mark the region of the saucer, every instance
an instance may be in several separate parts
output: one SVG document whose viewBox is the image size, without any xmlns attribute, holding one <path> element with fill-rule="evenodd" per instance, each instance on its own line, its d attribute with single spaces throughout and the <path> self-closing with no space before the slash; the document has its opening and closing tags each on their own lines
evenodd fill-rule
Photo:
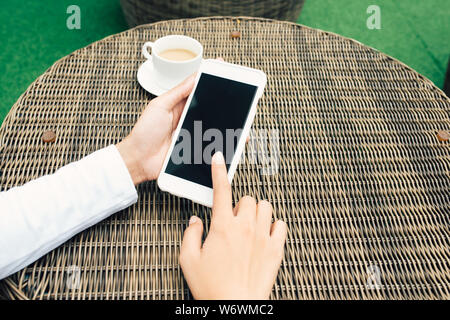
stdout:
<svg viewBox="0 0 450 320">
<path fill-rule="evenodd" d="M 156 96 L 158 96 L 164 93 L 169 90 L 161 88 L 155 81 L 156 77 L 153 65 L 151 61 L 149 60 L 148 60 L 142 64 L 139 68 L 137 75 L 137 78 L 140 85 L 147 91 L 152 94 Z"/>
</svg>

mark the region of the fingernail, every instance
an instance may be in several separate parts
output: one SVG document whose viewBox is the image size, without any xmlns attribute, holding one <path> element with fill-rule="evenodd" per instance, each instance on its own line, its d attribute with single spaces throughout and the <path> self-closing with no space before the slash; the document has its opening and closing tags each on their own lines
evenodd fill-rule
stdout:
<svg viewBox="0 0 450 320">
<path fill-rule="evenodd" d="M 197 222 L 199 219 L 197 216 L 191 216 L 191 217 L 189 221 L 189 226 Z"/>
<path fill-rule="evenodd" d="M 219 151 L 215 153 L 212 160 L 214 162 L 212 163 L 219 164 L 224 164 L 224 158 L 222 152 Z"/>
</svg>

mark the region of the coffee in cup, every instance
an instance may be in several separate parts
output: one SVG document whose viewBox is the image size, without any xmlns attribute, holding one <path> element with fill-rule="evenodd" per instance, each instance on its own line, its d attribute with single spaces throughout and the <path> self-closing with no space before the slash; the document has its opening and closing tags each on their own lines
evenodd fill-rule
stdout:
<svg viewBox="0 0 450 320">
<path fill-rule="evenodd" d="M 159 56 L 168 60 L 177 61 L 184 61 L 194 59 L 196 56 L 196 54 L 186 49 L 174 48 L 176 49 L 169 49 L 164 51 L 159 54 Z"/>
<path fill-rule="evenodd" d="M 153 63 L 153 67 L 155 72 L 156 82 L 161 88 L 168 90 L 174 87 L 190 75 L 197 71 L 202 61 L 203 49 L 202 45 L 196 40 L 187 36 L 181 35 L 170 35 L 158 39 L 154 42 L 146 42 L 142 49 L 143 55 Z M 148 48 L 151 48 L 151 55 L 148 51 Z"/>
</svg>

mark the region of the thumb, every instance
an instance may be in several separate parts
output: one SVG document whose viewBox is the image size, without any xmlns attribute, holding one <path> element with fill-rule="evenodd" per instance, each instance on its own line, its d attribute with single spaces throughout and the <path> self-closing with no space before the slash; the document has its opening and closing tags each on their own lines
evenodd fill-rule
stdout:
<svg viewBox="0 0 450 320">
<path fill-rule="evenodd" d="M 185 230 L 181 247 L 180 254 L 180 263 L 182 267 L 187 265 L 191 263 L 192 259 L 199 257 L 202 244 L 203 224 L 201 219 L 196 216 L 191 216 L 188 228 Z"/>
<path fill-rule="evenodd" d="M 171 110 L 179 103 L 186 99 L 189 95 L 193 89 L 195 82 L 196 73 L 194 73 L 174 88 L 161 95 L 157 99 L 161 106 L 167 110 Z"/>
</svg>

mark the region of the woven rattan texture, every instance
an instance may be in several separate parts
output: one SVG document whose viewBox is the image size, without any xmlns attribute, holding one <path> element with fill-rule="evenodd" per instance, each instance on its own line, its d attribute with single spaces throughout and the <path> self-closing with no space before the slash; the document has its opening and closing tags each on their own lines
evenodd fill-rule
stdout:
<svg viewBox="0 0 450 320">
<path fill-rule="evenodd" d="M 239 166 L 233 184 L 234 200 L 246 194 L 273 202 L 275 216 L 287 222 L 289 229 L 284 259 L 272 295 L 276 299 L 358 299 L 449 298 L 450 269 L 449 264 L 449 190 L 450 144 L 436 140 L 436 130 L 450 130 L 450 100 L 429 81 L 396 60 L 349 39 L 290 23 L 262 19 L 220 17 L 163 22 L 139 27 L 107 38 L 75 52 L 59 61 L 33 83 L 12 108 L 1 128 L 0 181 L 2 191 L 23 184 L 125 137 L 152 96 L 140 87 L 136 79 L 137 67 L 144 61 L 140 53 L 143 43 L 170 34 L 185 34 L 196 38 L 204 45 L 206 58 L 221 56 L 228 61 L 264 70 L 269 78 L 253 127 L 256 133 L 279 132 L 279 169 L 271 175 L 263 175 L 264 163 L 249 161 L 249 152 Z M 0 282 L 0 294 L 5 298 L 66 299 L 170 299 L 191 298 L 178 262 L 180 242 L 189 217 L 193 214 L 200 216 L 208 227 L 210 210 L 189 201 L 159 191 L 154 181 L 138 186 L 139 199 L 138 203 L 83 232 L 25 269 Z M 81 269 L 81 287 L 70 291 L 66 282 L 71 265 Z M 41 133 L 49 129 L 55 130 L 57 137 L 54 144 L 41 143 Z M 232 30 L 241 30 L 242 38 L 230 39 Z M 381 284 L 378 290 L 369 284 Z"/>
<path fill-rule="evenodd" d="M 299 16 L 305 0 L 121 0 L 121 4 L 124 14 L 129 26 L 133 27 L 139 25 L 163 20 L 185 18 L 192 18 L 210 16 L 241 16 L 260 17 L 283 20 L 296 21 Z"/>
</svg>

